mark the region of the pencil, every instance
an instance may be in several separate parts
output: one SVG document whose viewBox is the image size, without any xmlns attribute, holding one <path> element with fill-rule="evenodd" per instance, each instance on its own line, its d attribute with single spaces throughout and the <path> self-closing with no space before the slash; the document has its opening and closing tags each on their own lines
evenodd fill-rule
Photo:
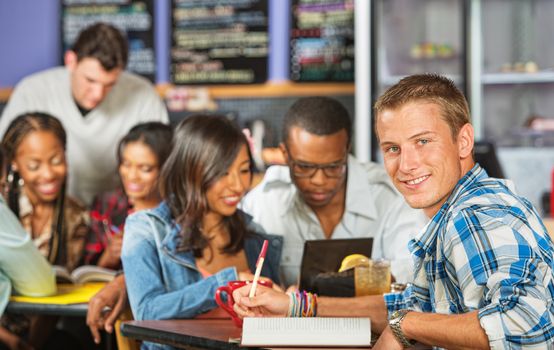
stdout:
<svg viewBox="0 0 554 350">
<path fill-rule="evenodd" d="M 262 268 L 268 246 L 268 241 L 264 240 L 260 254 L 258 260 L 256 264 L 256 269 L 254 277 L 251 288 L 249 294 L 249 298 L 252 298 L 255 294 L 256 289 Z"/>
</svg>

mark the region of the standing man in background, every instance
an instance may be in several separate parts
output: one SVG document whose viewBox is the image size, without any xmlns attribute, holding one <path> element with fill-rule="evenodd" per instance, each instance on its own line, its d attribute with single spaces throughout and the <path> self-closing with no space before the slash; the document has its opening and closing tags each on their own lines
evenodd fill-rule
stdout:
<svg viewBox="0 0 554 350">
<path fill-rule="evenodd" d="M 126 39 L 115 27 L 102 23 L 98 23 L 87 28 L 80 33 L 72 49 L 66 52 L 64 57 L 65 67 L 56 67 L 32 75 L 22 80 L 16 87 L 0 119 L 0 135 L 2 135 L 11 121 L 20 114 L 33 111 L 49 113 L 60 119 L 67 131 L 68 141 L 67 153 L 69 169 L 68 184 L 68 193 L 89 204 L 95 194 L 110 190 L 117 186 L 116 159 L 116 147 L 119 140 L 136 124 L 148 121 L 157 121 L 168 123 L 169 119 L 166 108 L 151 84 L 143 78 L 125 71 L 128 57 L 128 47 Z"/>
<path fill-rule="evenodd" d="M 283 142 L 280 147 L 288 166 L 273 166 L 268 169 L 261 183 L 242 200 L 242 209 L 269 233 L 284 236 L 284 245 L 281 262 L 284 280 L 287 286 L 297 283 L 304 241 L 317 239 L 374 238 L 372 258 L 391 260 L 391 270 L 397 281 L 406 283 L 412 279 L 412 261 L 408 248 L 409 239 L 425 224 L 426 220 L 422 212 L 410 208 L 395 189 L 382 166 L 374 163 L 361 163 L 349 154 L 351 142 L 352 124 L 348 111 L 336 100 L 325 97 L 308 97 L 297 100 L 286 113 L 283 124 Z"/>
</svg>

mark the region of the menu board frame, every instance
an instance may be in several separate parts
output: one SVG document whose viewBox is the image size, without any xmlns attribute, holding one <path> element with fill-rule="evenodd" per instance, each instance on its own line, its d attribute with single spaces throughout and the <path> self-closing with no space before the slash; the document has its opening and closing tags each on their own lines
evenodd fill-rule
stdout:
<svg viewBox="0 0 554 350">
<path fill-rule="evenodd" d="M 171 0 L 171 43 L 169 57 L 170 81 L 176 85 L 225 85 L 232 84 L 243 85 L 264 83 L 268 80 L 269 72 L 269 0 Z M 214 41 L 213 46 L 208 42 L 211 37 Z M 239 43 L 232 47 L 230 43 Z M 188 36 L 187 33 L 196 33 Z"/>
<path fill-rule="evenodd" d="M 289 75 L 291 81 L 299 83 L 330 82 L 354 82 L 354 0 L 291 0 L 290 54 Z M 309 23 L 324 23 L 322 27 L 310 27 Z"/>
<path fill-rule="evenodd" d="M 60 15 L 61 55 L 62 63 L 65 52 L 70 49 L 78 32 L 94 23 L 101 22 L 112 24 L 126 34 L 129 47 L 129 59 L 126 69 L 144 77 L 154 83 L 157 75 L 157 63 L 155 45 L 155 7 L 154 0 L 105 0 L 101 1 L 93 0 L 60 0 Z M 66 27 L 67 11 L 84 12 L 79 16 L 93 16 L 94 20 L 86 21 L 74 21 L 70 25 L 76 25 L 78 29 Z M 134 27 L 147 26 L 146 30 L 129 30 L 129 25 L 123 27 L 121 23 L 130 23 L 130 15 L 136 15 Z M 109 18 L 116 11 L 125 11 L 126 19 Z M 71 32 L 73 40 L 67 39 Z M 139 13 L 140 9 L 144 9 L 144 13 Z M 85 12 L 88 7 L 90 13 Z"/>
</svg>

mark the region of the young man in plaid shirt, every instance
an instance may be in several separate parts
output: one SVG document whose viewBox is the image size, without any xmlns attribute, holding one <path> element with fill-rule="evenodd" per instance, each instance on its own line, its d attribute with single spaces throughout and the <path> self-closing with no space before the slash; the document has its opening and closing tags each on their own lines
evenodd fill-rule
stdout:
<svg viewBox="0 0 554 350">
<path fill-rule="evenodd" d="M 453 349 L 554 349 L 554 307 L 553 244 L 537 212 L 527 200 L 517 195 L 511 182 L 490 177 L 473 159 L 474 134 L 469 119 L 469 110 L 464 96 L 448 78 L 430 74 L 407 77 L 388 90 L 376 103 L 376 129 L 387 172 L 410 206 L 422 209 L 431 220 L 425 228 L 410 241 L 409 247 L 414 259 L 414 283 L 403 292 L 355 298 L 318 298 L 317 314 L 321 316 L 342 315 L 370 316 L 373 330 L 382 335 L 373 349 L 400 349 L 410 347 L 417 341 L 431 346 Z M 286 315 L 289 307 L 289 297 L 261 287 L 253 299 L 246 298 L 247 290 L 235 290 L 235 310 L 243 316 L 259 314 Z"/>
</svg>

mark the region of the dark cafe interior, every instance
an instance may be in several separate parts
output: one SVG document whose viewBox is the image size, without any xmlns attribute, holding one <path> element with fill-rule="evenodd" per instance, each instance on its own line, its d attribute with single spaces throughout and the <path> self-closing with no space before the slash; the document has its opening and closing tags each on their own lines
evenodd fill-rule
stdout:
<svg viewBox="0 0 554 350">
<path fill-rule="evenodd" d="M 554 349 L 554 337 L 554 0 L 78 0 L 0 1 L 0 349 L 82 349 L 86 350 L 363 348 L 370 349 Z"/>
</svg>

